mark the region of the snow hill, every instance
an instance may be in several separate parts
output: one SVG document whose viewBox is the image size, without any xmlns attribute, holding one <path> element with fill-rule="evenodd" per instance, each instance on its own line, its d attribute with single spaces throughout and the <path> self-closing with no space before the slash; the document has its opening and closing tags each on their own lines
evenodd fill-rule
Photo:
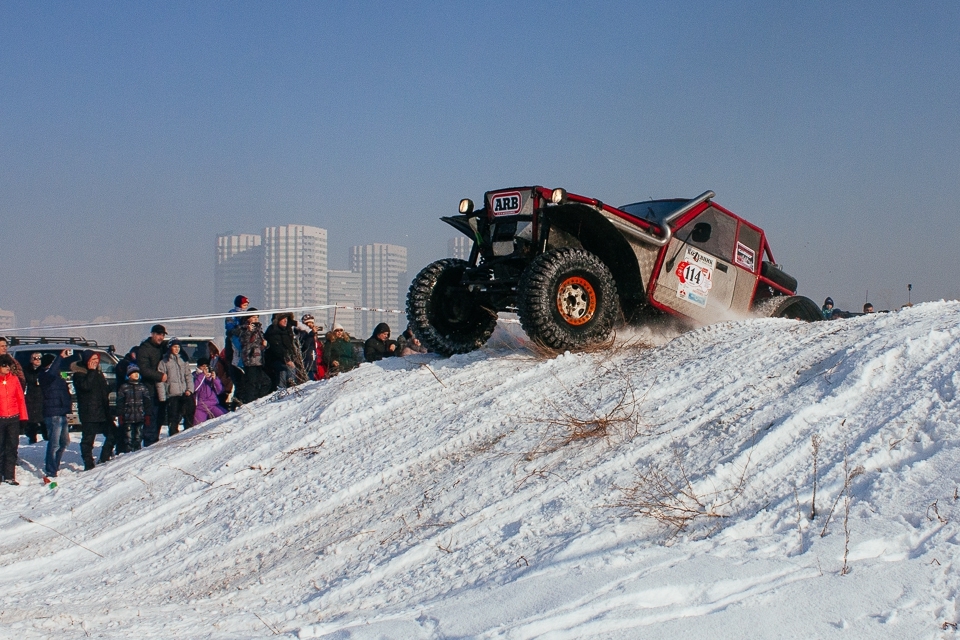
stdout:
<svg viewBox="0 0 960 640">
<path fill-rule="evenodd" d="M 545 358 L 505 332 L 487 349 L 454 358 L 393 359 L 274 397 L 83 474 L 75 452 L 55 491 L 29 475 L 41 464 L 42 445 L 21 446 L 20 487 L 0 486 L 0 636 L 12 638 L 470 638 L 955 638 L 960 570 L 960 302 L 938 302 L 887 314 L 812 324 L 776 319 L 727 322 L 659 341 L 653 336 L 619 336 L 617 348 Z"/>
</svg>

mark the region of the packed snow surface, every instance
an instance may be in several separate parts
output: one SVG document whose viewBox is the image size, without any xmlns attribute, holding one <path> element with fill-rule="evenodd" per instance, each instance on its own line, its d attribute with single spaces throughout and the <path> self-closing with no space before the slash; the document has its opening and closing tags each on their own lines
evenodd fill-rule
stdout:
<svg viewBox="0 0 960 640">
<path fill-rule="evenodd" d="M 621 335 L 612 349 L 555 356 L 540 355 L 502 327 L 489 347 L 464 356 L 393 359 L 268 399 L 83 473 L 74 446 L 53 491 L 39 481 L 43 444 L 21 446 L 20 487 L 0 486 L 0 636 L 15 638 L 511 638 L 954 638 L 959 620 L 960 551 L 960 302 L 938 302 L 889 313 L 811 324 L 779 319 L 744 320 L 707 327 L 672 337 Z"/>
</svg>

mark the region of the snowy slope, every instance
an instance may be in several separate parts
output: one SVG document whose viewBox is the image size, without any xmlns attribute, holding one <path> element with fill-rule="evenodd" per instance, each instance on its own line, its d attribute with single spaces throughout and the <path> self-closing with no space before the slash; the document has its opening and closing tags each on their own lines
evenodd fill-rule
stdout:
<svg viewBox="0 0 960 640">
<path fill-rule="evenodd" d="M 746 320 L 703 328 L 651 347 L 652 336 L 620 336 L 618 349 L 543 358 L 503 335 L 492 347 L 462 357 L 390 360 L 259 403 L 83 474 L 67 469 L 57 490 L 46 490 L 27 470 L 41 465 L 42 445 L 21 446 L 20 487 L 2 486 L 0 509 L 0 638 L 247 638 L 268 636 L 350 638 L 742 638 L 954 638 L 960 563 L 957 487 L 960 483 L 960 303 L 940 301 L 893 313 L 808 325 L 786 320 Z M 814 487 L 814 436 L 818 437 L 816 516 L 809 520 Z"/>
</svg>

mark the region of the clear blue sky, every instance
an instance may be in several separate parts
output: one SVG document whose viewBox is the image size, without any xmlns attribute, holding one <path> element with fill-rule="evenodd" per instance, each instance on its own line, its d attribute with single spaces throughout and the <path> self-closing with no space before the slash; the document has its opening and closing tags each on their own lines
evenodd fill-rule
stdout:
<svg viewBox="0 0 960 640">
<path fill-rule="evenodd" d="M 867 289 L 878 308 L 905 303 L 907 282 L 914 284 L 913 301 L 960 297 L 955 265 L 960 226 L 954 194 L 960 173 L 960 2 L 438 2 L 0 2 L 0 214 L 4 251 L 0 308 L 16 311 L 20 324 L 55 313 L 75 320 L 128 312 L 136 317 L 212 311 L 214 236 L 292 222 L 321 226 L 329 230 L 331 268 L 344 268 L 349 246 L 372 241 L 408 245 L 412 272 L 445 253 L 446 240 L 456 234 L 437 218 L 454 212 L 461 196 L 478 200 L 487 189 L 525 184 L 559 186 L 618 205 L 650 197 L 691 197 L 713 188 L 720 203 L 765 228 L 779 262 L 818 303 L 831 294 L 841 309 L 860 307 Z"/>
</svg>

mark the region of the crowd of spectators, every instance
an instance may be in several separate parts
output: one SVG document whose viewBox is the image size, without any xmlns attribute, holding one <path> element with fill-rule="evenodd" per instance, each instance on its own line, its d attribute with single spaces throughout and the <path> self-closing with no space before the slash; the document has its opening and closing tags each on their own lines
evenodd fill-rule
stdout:
<svg viewBox="0 0 960 640">
<path fill-rule="evenodd" d="M 128 351 L 116 366 L 116 407 L 109 406 L 110 385 L 100 366 L 100 354 L 87 349 L 67 369 L 75 391 L 81 436 L 79 448 L 85 471 L 121 455 L 158 443 L 165 425 L 169 437 L 223 414 L 268 395 L 310 381 L 326 380 L 357 367 L 360 363 L 427 352 L 408 328 L 397 340 L 390 340 L 391 328 L 385 323 L 378 324 L 361 349 L 338 322 L 326 333 L 310 313 L 296 320 L 292 313 L 275 313 L 265 331 L 258 312 L 245 296 L 237 296 L 231 316 L 225 320 L 224 349 L 220 350 L 214 342 L 207 342 L 206 356 L 198 357 L 193 371 L 178 339 L 167 340 L 167 329 L 158 323 L 151 328 L 149 337 Z M 57 355 L 31 354 L 31 365 L 25 372 L 16 359 L 6 353 L 7 341 L 0 337 L 0 481 L 18 485 L 15 474 L 21 430 L 33 444 L 42 436 L 47 442 L 44 470 L 45 483 L 56 478 L 70 439 L 67 417 L 72 408 L 71 392 L 61 372 L 72 353 L 66 350 Z M 95 442 L 98 435 L 104 436 L 98 458 L 94 457 Z"/>
</svg>

